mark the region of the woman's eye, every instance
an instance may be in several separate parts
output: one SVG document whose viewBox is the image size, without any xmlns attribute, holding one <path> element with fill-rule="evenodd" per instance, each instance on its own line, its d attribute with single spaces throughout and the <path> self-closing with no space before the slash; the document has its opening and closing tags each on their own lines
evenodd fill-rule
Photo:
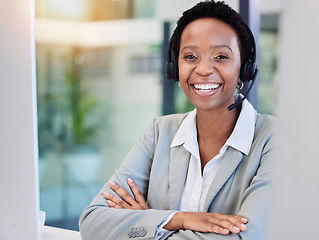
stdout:
<svg viewBox="0 0 319 240">
<path fill-rule="evenodd" d="M 198 58 L 194 55 L 186 55 L 185 54 L 184 59 L 196 60 Z"/>
<path fill-rule="evenodd" d="M 217 59 L 224 60 L 224 59 L 228 59 L 228 57 L 224 55 L 219 55 L 215 58 Z"/>
</svg>

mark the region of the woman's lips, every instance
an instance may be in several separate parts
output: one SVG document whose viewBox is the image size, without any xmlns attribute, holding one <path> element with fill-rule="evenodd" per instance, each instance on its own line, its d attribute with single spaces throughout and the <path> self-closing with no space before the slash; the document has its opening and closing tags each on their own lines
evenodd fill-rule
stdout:
<svg viewBox="0 0 319 240">
<path fill-rule="evenodd" d="M 219 84 L 192 84 L 193 87 L 197 90 L 203 92 L 207 92 L 212 91 L 216 89 L 221 85 Z"/>
<path fill-rule="evenodd" d="M 219 90 L 221 86 L 221 84 L 211 83 L 207 84 L 191 84 L 192 87 L 196 95 L 200 96 L 201 97 L 209 97 L 217 93 Z"/>
</svg>

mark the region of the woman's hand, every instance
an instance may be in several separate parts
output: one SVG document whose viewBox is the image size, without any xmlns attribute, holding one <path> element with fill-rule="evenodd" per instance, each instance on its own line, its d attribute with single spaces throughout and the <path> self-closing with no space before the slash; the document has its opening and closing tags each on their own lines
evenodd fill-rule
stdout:
<svg viewBox="0 0 319 240">
<path fill-rule="evenodd" d="M 111 181 L 109 183 L 110 188 L 121 198 L 119 198 L 111 194 L 105 192 L 104 197 L 108 200 L 107 203 L 111 208 L 122 209 L 143 210 L 149 209 L 143 196 L 141 192 L 135 183 L 131 178 L 127 178 L 127 182 L 134 196 L 134 198 L 125 190 L 117 184 L 115 182 Z"/>
<path fill-rule="evenodd" d="M 172 231 L 180 230 L 182 229 L 195 231 L 200 232 L 209 232 L 226 235 L 230 233 L 238 233 L 247 229 L 246 225 L 248 221 L 244 218 L 240 216 L 236 215 L 228 215 L 216 213 L 198 212 L 176 212 L 172 218 L 164 227 L 164 229 Z M 134 198 L 125 190 L 117 184 L 111 181 L 109 184 L 110 187 L 119 197 L 113 195 L 105 192 L 104 196 L 107 200 L 107 204 L 112 208 L 121 209 L 144 210 L 149 209 L 143 196 L 141 192 L 137 186 L 132 179 L 128 178 L 127 182 L 134 196 Z"/>
<path fill-rule="evenodd" d="M 227 215 L 215 213 L 197 212 L 177 212 L 173 217 L 164 227 L 164 229 L 172 231 L 183 229 L 195 231 L 200 232 L 209 232 L 226 235 L 230 233 L 238 233 L 247 229 L 246 223 L 249 222 L 244 218 L 237 215 Z"/>
</svg>

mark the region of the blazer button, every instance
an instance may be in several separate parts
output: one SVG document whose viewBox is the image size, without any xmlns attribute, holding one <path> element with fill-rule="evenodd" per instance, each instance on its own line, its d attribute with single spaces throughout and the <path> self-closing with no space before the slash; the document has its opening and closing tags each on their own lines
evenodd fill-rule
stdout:
<svg viewBox="0 0 319 240">
<path fill-rule="evenodd" d="M 144 237 L 147 233 L 147 232 L 144 228 L 145 227 L 140 228 L 139 234 L 141 236 L 139 237 Z"/>
<path fill-rule="evenodd" d="M 147 233 L 147 229 L 146 231 L 144 227 L 139 227 L 141 228 L 132 228 L 128 233 L 129 238 L 144 237 Z"/>
</svg>

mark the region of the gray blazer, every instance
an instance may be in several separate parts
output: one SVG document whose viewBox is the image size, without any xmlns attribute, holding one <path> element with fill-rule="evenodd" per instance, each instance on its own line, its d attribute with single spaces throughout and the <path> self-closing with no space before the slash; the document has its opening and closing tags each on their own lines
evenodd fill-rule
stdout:
<svg viewBox="0 0 319 240">
<path fill-rule="evenodd" d="M 156 239 L 155 235 L 157 226 L 171 213 L 179 209 L 190 158 L 190 154 L 182 145 L 170 149 L 171 143 L 181 123 L 187 114 L 175 114 L 155 119 L 129 153 L 111 179 L 130 192 L 126 182 L 127 178 L 131 177 L 141 190 L 151 210 L 121 210 L 109 208 L 103 196 L 103 192 L 113 193 L 106 183 L 100 192 L 82 213 L 79 222 L 81 235 L 83 240 L 126 239 Z M 273 133 L 274 118 L 268 115 L 257 114 L 254 139 L 248 156 L 239 151 L 229 147 L 225 154 L 217 174 L 214 179 L 205 202 L 205 207 L 208 212 L 215 212 L 225 214 L 236 214 L 241 215 L 248 219 L 247 230 L 238 234 L 221 235 L 212 233 L 202 233 L 185 230 L 177 231 L 170 235 L 169 239 L 189 239 L 193 240 L 200 239 L 232 239 L 261 240 L 265 238 L 265 231 L 267 219 L 269 202 L 271 173 L 272 167 L 274 142 Z"/>
</svg>

